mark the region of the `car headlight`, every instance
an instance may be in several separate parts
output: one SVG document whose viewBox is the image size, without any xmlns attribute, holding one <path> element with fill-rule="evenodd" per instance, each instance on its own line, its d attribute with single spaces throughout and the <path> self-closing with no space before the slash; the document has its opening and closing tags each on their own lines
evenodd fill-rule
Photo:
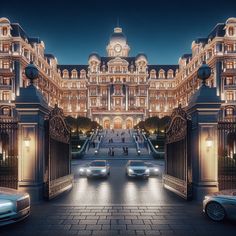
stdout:
<svg viewBox="0 0 236 236">
<path fill-rule="evenodd" d="M 87 173 L 90 173 L 92 171 L 89 169 L 87 169 Z"/>
<path fill-rule="evenodd" d="M 106 172 L 106 169 L 102 169 L 101 172 L 104 173 Z"/>
<path fill-rule="evenodd" d="M 128 169 L 129 173 L 133 173 L 134 171 L 130 168 Z"/>
<path fill-rule="evenodd" d="M 10 201 L 3 201 L 5 202 L 0 202 L 0 208 L 3 208 L 13 206 L 13 203 Z"/>
<path fill-rule="evenodd" d="M 155 168 L 154 171 L 157 172 L 160 170 L 157 168 Z"/>
<path fill-rule="evenodd" d="M 209 196 L 205 196 L 204 199 L 204 200 L 208 200 L 210 197 Z"/>
<path fill-rule="evenodd" d="M 84 172 L 84 168 L 80 168 L 79 170 L 80 172 Z"/>
<path fill-rule="evenodd" d="M 147 169 L 146 168 L 145 173 L 149 173 L 150 171 L 151 170 Z"/>
</svg>

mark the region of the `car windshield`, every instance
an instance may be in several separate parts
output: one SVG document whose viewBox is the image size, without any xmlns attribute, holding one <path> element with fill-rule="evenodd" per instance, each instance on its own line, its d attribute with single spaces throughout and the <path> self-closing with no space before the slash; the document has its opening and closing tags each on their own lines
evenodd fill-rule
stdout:
<svg viewBox="0 0 236 236">
<path fill-rule="evenodd" d="M 90 166 L 95 166 L 102 167 L 106 166 L 106 165 L 104 161 L 95 161 L 93 162 L 92 163 L 91 161 Z"/>
<path fill-rule="evenodd" d="M 145 163 L 145 165 L 149 167 L 153 167 L 154 165 L 151 163 Z"/>
<path fill-rule="evenodd" d="M 130 164 L 128 165 L 133 166 L 146 166 L 144 162 L 130 162 Z"/>
</svg>

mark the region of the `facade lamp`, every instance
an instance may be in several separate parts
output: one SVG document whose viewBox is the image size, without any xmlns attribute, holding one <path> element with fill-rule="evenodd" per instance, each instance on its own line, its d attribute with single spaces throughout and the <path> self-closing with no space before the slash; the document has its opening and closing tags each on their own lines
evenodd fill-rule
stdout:
<svg viewBox="0 0 236 236">
<path fill-rule="evenodd" d="M 24 143 L 25 147 L 27 150 L 28 152 L 30 147 L 31 138 L 27 135 L 24 139 Z"/>
<path fill-rule="evenodd" d="M 157 145 L 155 145 L 155 148 L 158 149 L 160 147 Z"/>
<path fill-rule="evenodd" d="M 208 131 L 208 135 L 206 139 L 205 139 L 207 150 L 208 152 L 209 150 L 213 145 L 213 139 L 210 135 L 209 129 Z"/>
<path fill-rule="evenodd" d="M 77 145 L 77 148 L 80 149 L 81 147 L 81 145 Z"/>
</svg>

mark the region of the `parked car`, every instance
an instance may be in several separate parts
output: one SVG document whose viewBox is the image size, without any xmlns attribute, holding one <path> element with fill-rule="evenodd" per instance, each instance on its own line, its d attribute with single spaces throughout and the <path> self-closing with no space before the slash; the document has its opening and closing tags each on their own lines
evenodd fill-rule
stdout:
<svg viewBox="0 0 236 236">
<path fill-rule="evenodd" d="M 222 221 L 227 217 L 232 219 L 236 219 L 236 189 L 231 189 L 233 190 L 225 190 L 218 192 L 206 195 L 203 201 L 203 212 L 211 219 L 215 221 Z"/>
<path fill-rule="evenodd" d="M 138 161 L 134 160 L 136 161 L 128 161 L 127 165 L 126 166 L 126 175 L 129 177 L 141 177 L 145 178 L 149 177 L 150 173 L 149 169 L 145 163 L 144 161 Z"/>
<path fill-rule="evenodd" d="M 158 166 L 153 164 L 154 163 L 146 162 L 145 163 L 147 167 L 148 167 L 150 176 L 155 176 L 160 175 L 160 171 Z"/>
<path fill-rule="evenodd" d="M 2 226 L 17 222 L 24 219 L 29 216 L 30 212 L 30 198 L 29 194 L 13 189 L 2 187 L 0 187 L 0 226 Z"/>
<path fill-rule="evenodd" d="M 86 169 L 86 176 L 89 177 L 108 177 L 110 174 L 110 168 L 109 163 L 105 160 L 96 160 L 89 163 Z"/>
</svg>

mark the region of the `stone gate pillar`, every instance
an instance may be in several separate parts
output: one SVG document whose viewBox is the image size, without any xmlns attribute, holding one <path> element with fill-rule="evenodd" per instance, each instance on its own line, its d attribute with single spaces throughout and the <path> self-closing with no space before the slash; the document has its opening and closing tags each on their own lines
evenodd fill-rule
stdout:
<svg viewBox="0 0 236 236">
<path fill-rule="evenodd" d="M 191 138 L 191 148 L 193 183 L 193 194 L 194 198 L 198 200 L 202 200 L 207 193 L 211 192 L 218 191 L 218 156 L 217 133 L 217 125 L 220 107 L 222 102 L 217 94 L 216 88 L 211 88 L 206 85 L 206 79 L 210 77 L 211 73 L 211 69 L 205 63 L 198 69 L 198 77 L 202 80 L 202 84 L 200 88 L 190 99 L 189 104 L 187 108 L 187 112 L 191 117 L 192 121 Z"/>
<path fill-rule="evenodd" d="M 31 197 L 31 201 L 35 202 L 43 198 L 44 167 L 45 154 L 44 151 L 44 140 L 45 136 L 44 129 L 44 122 L 45 116 L 49 114 L 49 108 L 45 99 L 40 91 L 34 86 L 33 81 L 35 79 L 38 77 L 38 70 L 32 63 L 26 67 L 25 72 L 26 76 L 30 79 L 30 85 L 26 88 L 20 88 L 20 95 L 16 99 L 15 103 L 17 112 L 19 117 L 19 179 L 18 188 L 29 193 Z"/>
</svg>

